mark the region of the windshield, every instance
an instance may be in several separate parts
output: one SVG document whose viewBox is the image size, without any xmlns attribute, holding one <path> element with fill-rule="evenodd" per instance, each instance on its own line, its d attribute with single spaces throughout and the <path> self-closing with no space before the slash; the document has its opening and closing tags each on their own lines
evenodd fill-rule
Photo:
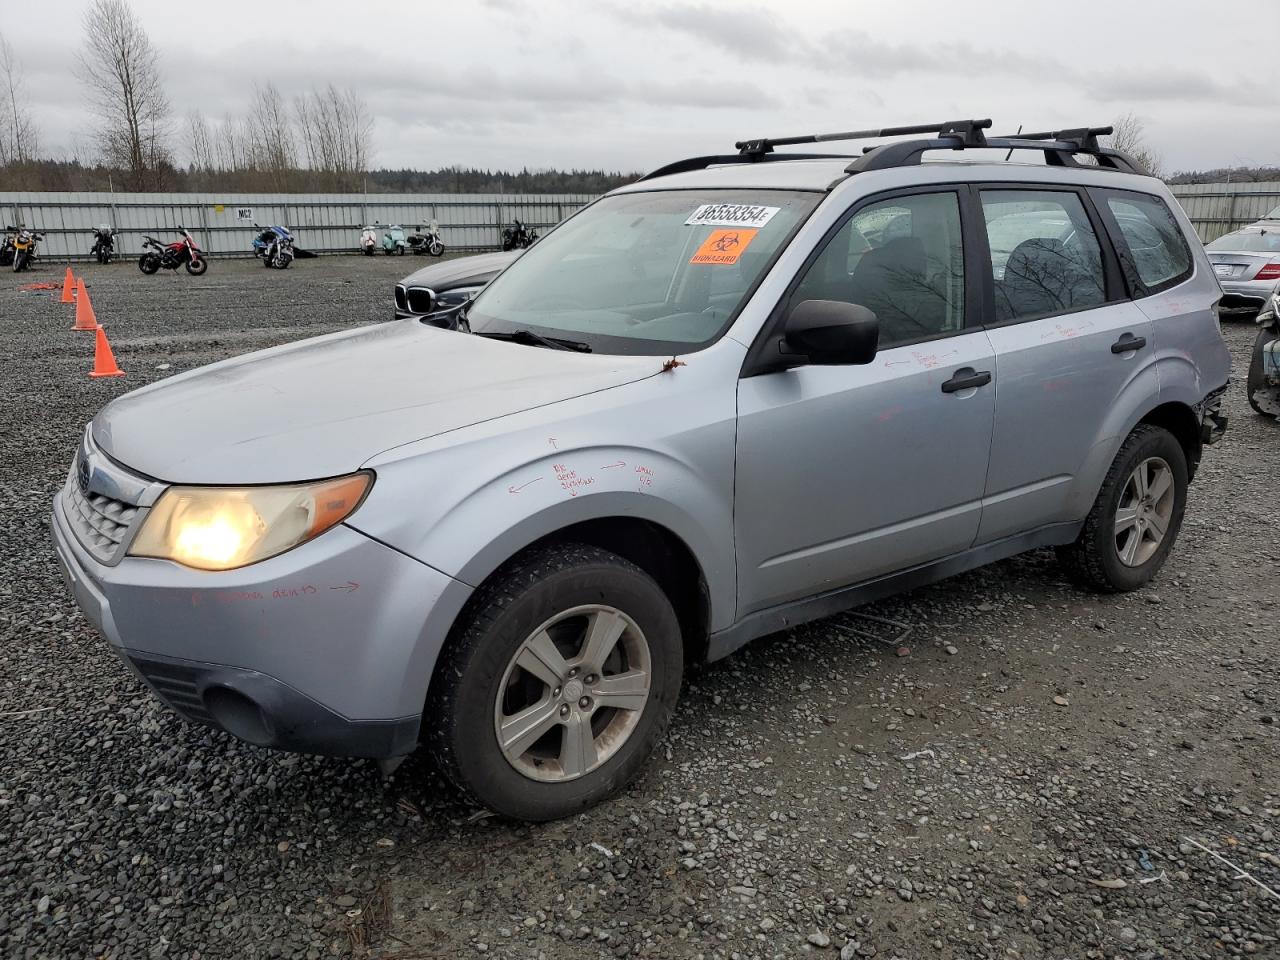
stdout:
<svg viewBox="0 0 1280 960">
<path fill-rule="evenodd" d="M 550 232 L 483 290 L 466 313 L 472 333 L 497 334 L 531 331 L 546 337 L 560 337 L 587 344 L 594 352 L 651 355 L 685 352 L 707 345 L 723 331 L 774 256 L 824 195 L 817 193 L 752 190 L 709 190 L 632 193 L 605 197 Z"/>
<path fill-rule="evenodd" d="M 1241 231 L 1223 236 L 1209 243 L 1205 248 L 1210 251 L 1268 253 L 1280 253 L 1280 230 L 1256 230 L 1254 231 Z"/>
</svg>

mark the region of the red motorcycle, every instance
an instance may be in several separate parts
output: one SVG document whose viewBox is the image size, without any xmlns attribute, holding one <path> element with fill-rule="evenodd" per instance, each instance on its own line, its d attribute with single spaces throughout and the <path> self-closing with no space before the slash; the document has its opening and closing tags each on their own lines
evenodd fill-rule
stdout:
<svg viewBox="0 0 1280 960">
<path fill-rule="evenodd" d="M 143 235 L 143 248 L 151 248 L 142 254 L 138 262 L 139 268 L 143 273 L 149 275 L 154 274 L 161 268 L 174 270 L 183 264 L 188 273 L 194 276 L 203 275 L 207 269 L 207 260 L 189 232 L 180 224 L 178 230 L 182 233 L 183 239 L 173 243 L 166 245 L 152 237 Z"/>
</svg>

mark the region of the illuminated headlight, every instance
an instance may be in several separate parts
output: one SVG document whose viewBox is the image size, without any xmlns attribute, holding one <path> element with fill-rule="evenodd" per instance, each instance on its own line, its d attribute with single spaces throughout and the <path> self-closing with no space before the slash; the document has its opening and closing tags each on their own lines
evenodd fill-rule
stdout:
<svg viewBox="0 0 1280 960">
<path fill-rule="evenodd" d="M 310 540 L 347 518 L 360 504 L 374 481 L 372 473 L 362 472 L 343 477 L 306 484 L 242 487 L 170 487 L 147 514 L 141 530 L 127 552 L 133 556 L 167 559 L 196 569 L 229 570 L 273 557 Z"/>
</svg>

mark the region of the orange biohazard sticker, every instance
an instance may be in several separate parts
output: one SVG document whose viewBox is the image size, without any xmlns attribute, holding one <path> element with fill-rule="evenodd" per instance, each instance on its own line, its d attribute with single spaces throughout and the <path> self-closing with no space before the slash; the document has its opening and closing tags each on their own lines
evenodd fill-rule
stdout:
<svg viewBox="0 0 1280 960">
<path fill-rule="evenodd" d="M 758 232 L 758 229 L 717 229 L 711 233 L 691 258 L 690 263 L 696 265 L 734 265 Z"/>
</svg>

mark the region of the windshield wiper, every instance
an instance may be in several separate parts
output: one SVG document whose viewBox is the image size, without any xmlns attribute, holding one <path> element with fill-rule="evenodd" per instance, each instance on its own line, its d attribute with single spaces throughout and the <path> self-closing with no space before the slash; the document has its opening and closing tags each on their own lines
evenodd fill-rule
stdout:
<svg viewBox="0 0 1280 960">
<path fill-rule="evenodd" d="M 563 338 L 549 338 L 527 329 L 521 329 L 511 332 L 483 331 L 478 332 L 473 331 L 474 335 L 488 338 L 528 344 L 561 350 L 567 350 L 586 353 L 591 352 L 591 348 L 587 343 Z"/>
</svg>

